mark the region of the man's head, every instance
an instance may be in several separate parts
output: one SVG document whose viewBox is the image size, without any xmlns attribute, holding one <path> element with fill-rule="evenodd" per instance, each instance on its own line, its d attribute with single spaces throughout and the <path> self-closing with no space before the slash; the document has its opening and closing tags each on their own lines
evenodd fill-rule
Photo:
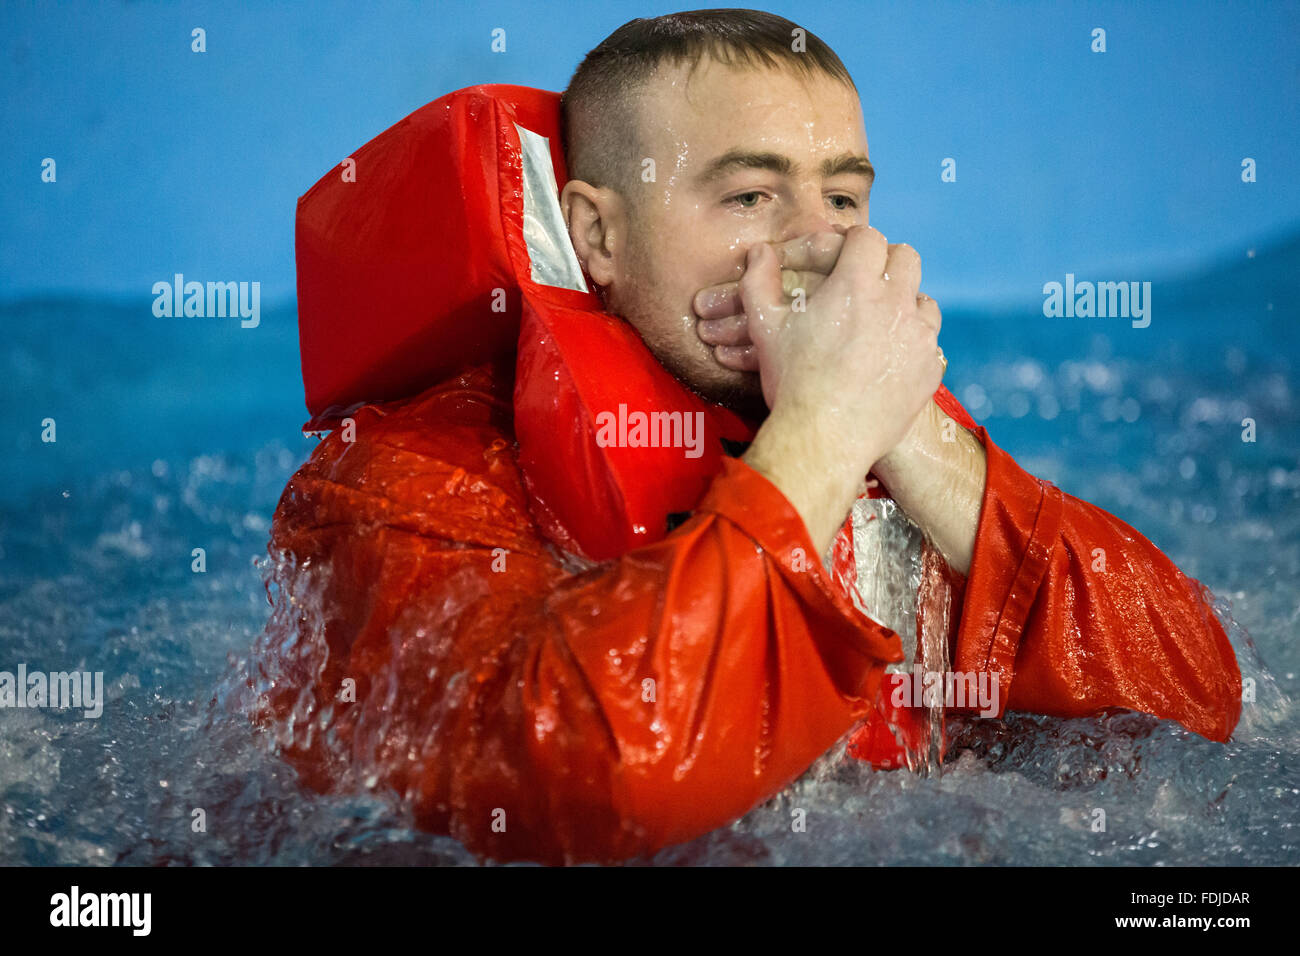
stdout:
<svg viewBox="0 0 1300 956">
<path fill-rule="evenodd" d="M 724 368 L 697 334 L 692 299 L 700 288 L 741 278 L 747 249 L 755 243 L 784 241 L 813 231 L 841 231 L 867 220 L 871 173 L 858 93 L 839 58 L 816 36 L 775 15 L 749 10 L 703 10 L 626 23 L 586 56 L 561 99 L 569 177 L 560 199 L 576 251 L 611 312 L 629 320 L 664 367 L 705 397 L 748 411 L 763 407 L 757 374 Z"/>
</svg>

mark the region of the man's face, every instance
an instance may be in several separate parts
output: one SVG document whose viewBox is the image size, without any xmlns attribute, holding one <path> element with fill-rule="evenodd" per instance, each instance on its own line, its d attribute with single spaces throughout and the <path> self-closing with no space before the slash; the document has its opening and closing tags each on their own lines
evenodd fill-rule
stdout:
<svg viewBox="0 0 1300 956">
<path fill-rule="evenodd" d="M 627 197 L 624 244 L 604 263 L 608 310 L 629 320 L 661 363 L 704 397 L 750 412 L 763 409 L 758 374 L 723 367 L 697 333 L 693 299 L 700 288 L 741 279 L 747 248 L 758 242 L 780 242 L 816 231 L 839 231 L 867 222 L 871 176 L 860 103 L 853 89 L 827 76 L 805 78 L 784 69 L 735 69 L 706 58 L 687 81 L 688 65 L 662 68 L 645 89 L 639 116 L 640 142 L 645 157 L 655 161 L 655 181 L 637 183 L 640 194 Z"/>
</svg>

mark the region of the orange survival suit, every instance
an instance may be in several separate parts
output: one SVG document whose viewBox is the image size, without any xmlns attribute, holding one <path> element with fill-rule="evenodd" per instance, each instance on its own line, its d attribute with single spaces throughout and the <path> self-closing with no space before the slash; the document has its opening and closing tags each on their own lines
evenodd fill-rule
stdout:
<svg viewBox="0 0 1300 956">
<path fill-rule="evenodd" d="M 430 103 L 361 148 L 299 200 L 297 226 L 300 340 L 311 430 L 333 429 L 285 488 L 272 525 L 275 609 L 265 637 L 263 719 L 307 785 L 323 791 L 352 781 L 401 793 L 421 827 L 454 836 L 476 853 L 499 860 L 616 861 L 691 839 L 746 814 L 851 733 L 849 753 L 885 767 L 902 760 L 894 730 L 915 744 L 917 721 L 888 704 L 886 664 L 904 661 L 901 637 L 863 611 L 849 519 L 825 570 L 797 512 L 773 485 L 737 457 L 756 425 L 698 398 L 658 365 L 629 325 L 600 311 L 559 221 L 558 188 L 565 180 L 556 93 L 495 84 L 468 88 Z M 953 613 L 947 627 L 953 671 L 997 673 L 999 708 L 1073 717 L 1123 707 L 1169 718 L 1210 739 L 1227 740 L 1240 714 L 1241 680 L 1233 652 L 1203 589 L 1125 522 L 1023 471 L 941 386 L 935 401 L 987 449 L 988 478 L 968 580 L 939 562 Z M 694 452 L 636 429 L 634 412 L 656 414 L 664 436 L 687 421 L 701 423 Z M 619 416 L 619 442 L 599 441 L 600 413 Z M 1104 548 L 1110 572 L 1091 571 L 1095 548 Z M 918 601 L 918 631 L 933 600 Z"/>
</svg>

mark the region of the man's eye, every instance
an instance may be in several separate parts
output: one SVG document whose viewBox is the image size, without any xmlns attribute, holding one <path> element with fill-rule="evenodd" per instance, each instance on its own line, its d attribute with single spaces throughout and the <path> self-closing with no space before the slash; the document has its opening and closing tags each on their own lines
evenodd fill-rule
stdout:
<svg viewBox="0 0 1300 956">
<path fill-rule="evenodd" d="M 760 191 L 750 191 L 732 197 L 726 200 L 726 204 L 735 204 L 737 208 L 746 209 L 754 209 L 765 194 Z M 860 207 L 857 201 L 853 196 L 842 194 L 835 194 L 827 198 L 833 201 L 838 200 L 844 203 L 835 207 L 836 211 L 846 211 L 855 210 Z"/>
<path fill-rule="evenodd" d="M 756 191 L 751 191 L 732 197 L 726 201 L 729 203 L 737 203 L 739 208 L 748 209 L 756 208 L 757 200 L 763 193 Z M 754 198 L 755 202 L 751 204 L 741 201 L 750 197 Z"/>
</svg>

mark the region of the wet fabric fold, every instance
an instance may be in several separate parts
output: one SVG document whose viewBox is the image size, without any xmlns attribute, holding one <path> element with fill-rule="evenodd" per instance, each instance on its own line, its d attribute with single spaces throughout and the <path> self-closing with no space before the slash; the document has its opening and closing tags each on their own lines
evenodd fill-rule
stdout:
<svg viewBox="0 0 1300 956">
<path fill-rule="evenodd" d="M 566 567 L 528 519 L 524 485 L 509 455 L 510 432 L 491 416 L 489 396 L 508 395 L 507 385 L 481 369 L 381 415 L 357 412 L 355 443 L 329 438 L 287 488 L 273 528 L 273 544 L 329 575 L 317 626 L 330 637 L 327 653 L 269 696 L 270 719 L 281 719 L 308 693 L 333 722 L 327 735 L 313 733 L 320 720 L 299 721 L 283 752 L 308 770 L 357 763 L 360 774 L 407 797 L 423 827 L 450 834 L 486 857 L 561 862 L 624 859 L 698 836 L 739 817 L 788 784 L 851 729 L 869 708 L 886 663 L 902 659 L 898 636 L 860 613 L 821 568 L 798 513 L 769 481 L 740 460 L 727 458 L 691 518 L 665 538 L 584 570 Z M 356 703 L 339 704 L 338 690 L 348 678 L 356 681 Z M 456 541 L 454 529 L 476 527 L 472 540 Z"/>
<path fill-rule="evenodd" d="M 980 428 L 974 430 L 988 453 L 988 480 L 952 658 L 953 671 L 986 671 L 999 676 L 1000 708 L 1071 718 L 1122 707 L 1173 720 L 1210 740 L 1227 741 L 1241 713 L 1241 678 L 1234 653 L 1205 588 L 1182 573 L 1153 543 L 1115 516 L 1027 473 Z"/>
</svg>

